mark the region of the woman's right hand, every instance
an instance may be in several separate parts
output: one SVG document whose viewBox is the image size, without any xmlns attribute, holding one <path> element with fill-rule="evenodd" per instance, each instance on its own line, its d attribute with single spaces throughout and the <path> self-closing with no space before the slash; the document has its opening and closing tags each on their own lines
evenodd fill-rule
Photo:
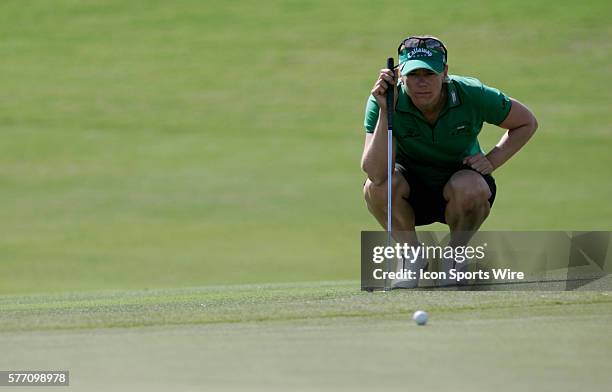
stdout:
<svg viewBox="0 0 612 392">
<path fill-rule="evenodd" d="M 379 76 L 371 92 L 377 102 L 378 106 L 382 109 L 386 110 L 387 106 L 386 96 L 389 86 L 396 86 L 397 84 L 396 75 L 395 70 L 385 69 L 380 70 Z M 397 93 L 394 93 L 394 105 L 397 101 Z"/>
</svg>

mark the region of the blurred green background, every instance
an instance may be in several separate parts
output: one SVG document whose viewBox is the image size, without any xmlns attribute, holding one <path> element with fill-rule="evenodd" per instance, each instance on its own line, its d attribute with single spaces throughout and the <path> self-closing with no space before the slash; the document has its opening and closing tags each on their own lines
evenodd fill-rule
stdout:
<svg viewBox="0 0 612 392">
<path fill-rule="evenodd" d="M 612 99 L 609 91 L 612 74 L 612 7 L 610 2 L 532 1 L 499 2 L 479 1 L 257 1 L 2 1 L 0 10 L 0 294 L 134 288 L 174 287 L 257 282 L 280 282 L 359 279 L 359 231 L 379 229 L 362 200 L 359 162 L 363 145 L 363 109 L 376 75 L 404 36 L 429 33 L 441 37 L 448 46 L 450 73 L 474 76 L 529 105 L 539 119 L 540 129 L 528 146 L 496 174 L 499 190 L 495 208 L 483 228 L 505 230 L 576 230 L 611 229 Z M 485 149 L 493 146 L 503 131 L 487 125 L 480 138 Z"/>
</svg>

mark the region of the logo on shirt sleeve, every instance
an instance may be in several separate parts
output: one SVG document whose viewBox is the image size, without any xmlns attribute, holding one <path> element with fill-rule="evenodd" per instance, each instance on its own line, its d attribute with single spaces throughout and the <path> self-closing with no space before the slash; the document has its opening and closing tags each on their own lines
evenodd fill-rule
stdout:
<svg viewBox="0 0 612 392">
<path fill-rule="evenodd" d="M 509 100 L 509 99 L 505 97 L 502 97 L 502 105 L 501 103 L 502 109 L 506 109 L 507 104 L 508 106 Z"/>
</svg>

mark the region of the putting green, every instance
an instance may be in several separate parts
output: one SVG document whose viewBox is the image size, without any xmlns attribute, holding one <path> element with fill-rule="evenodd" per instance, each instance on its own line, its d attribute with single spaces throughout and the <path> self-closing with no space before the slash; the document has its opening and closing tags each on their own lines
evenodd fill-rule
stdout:
<svg viewBox="0 0 612 392">
<path fill-rule="evenodd" d="M 543 292 L 539 293 L 408 291 L 374 294 L 356 291 L 357 282 L 331 282 L 327 283 L 290 285 L 255 285 L 133 292 L 114 292 L 52 296 L 3 297 L 0 301 L 0 345 L 7 354 L 0 358 L 0 369 L 66 369 L 71 371 L 71 390 L 228 390 L 380 390 L 384 388 L 451 389 L 460 391 L 573 390 L 605 390 L 612 381 L 608 360 L 612 344 L 612 297 L 606 293 L 582 292 Z M 430 322 L 424 327 L 416 326 L 409 318 L 415 309 L 424 309 L 430 312 Z"/>
</svg>

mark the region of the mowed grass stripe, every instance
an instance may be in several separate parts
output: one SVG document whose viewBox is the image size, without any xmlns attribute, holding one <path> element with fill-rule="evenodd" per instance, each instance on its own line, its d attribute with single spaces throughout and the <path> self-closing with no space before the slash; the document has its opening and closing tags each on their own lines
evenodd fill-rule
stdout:
<svg viewBox="0 0 612 392">
<path fill-rule="evenodd" d="M 405 317 L 420 307 L 452 319 L 453 314 L 471 313 L 483 318 L 518 316 L 523 312 L 533 315 L 559 312 L 563 314 L 574 313 L 579 314 L 598 308 L 612 310 L 612 298 L 608 293 L 586 292 L 462 292 L 436 291 L 408 291 L 384 293 L 366 293 L 358 290 L 358 282 L 326 282 L 320 283 L 249 285 L 223 286 L 186 289 L 73 294 L 46 296 L 10 296 L 0 297 L 0 331 L 15 331 L 152 326 L 189 324 L 232 323 L 263 321 L 280 321 L 342 317 L 387 318 Z"/>
</svg>

